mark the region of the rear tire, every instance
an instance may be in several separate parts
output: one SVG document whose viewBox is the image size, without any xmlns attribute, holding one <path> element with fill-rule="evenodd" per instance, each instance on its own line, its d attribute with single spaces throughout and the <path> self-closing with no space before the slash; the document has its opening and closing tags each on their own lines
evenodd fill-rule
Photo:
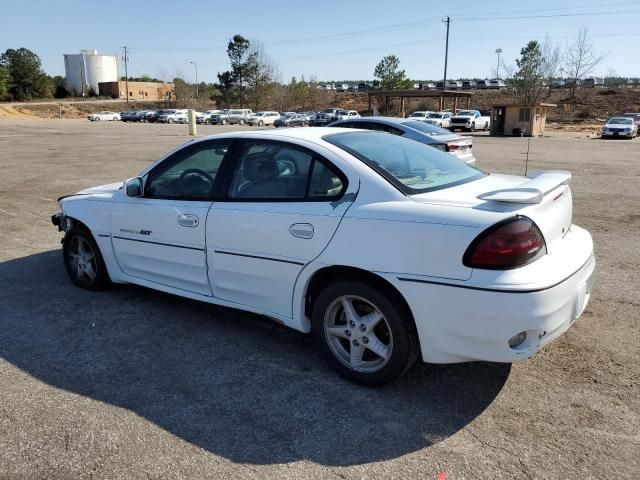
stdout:
<svg viewBox="0 0 640 480">
<path fill-rule="evenodd" d="M 84 289 L 95 291 L 103 290 L 109 287 L 111 283 L 102 255 L 98 246 L 90 232 L 85 228 L 74 226 L 66 232 L 63 242 L 63 259 L 67 273 L 72 282 L 77 286 Z"/>
<path fill-rule="evenodd" d="M 261 119 L 258 123 L 258 126 L 264 126 L 264 123 Z"/>
<path fill-rule="evenodd" d="M 227 124 L 227 120 L 226 119 L 222 119 L 220 123 L 223 125 L 226 125 Z"/>
<path fill-rule="evenodd" d="M 418 342 L 413 320 L 393 295 L 369 284 L 352 280 L 346 280 L 331 284 L 320 293 L 314 303 L 312 311 L 312 328 L 315 340 L 330 366 L 342 377 L 357 384 L 365 386 L 380 386 L 395 380 L 407 371 L 415 362 L 418 356 Z"/>
<path fill-rule="evenodd" d="M 240 119 L 238 123 L 240 124 L 238 125 L 244 125 L 245 122 L 244 119 Z"/>
</svg>

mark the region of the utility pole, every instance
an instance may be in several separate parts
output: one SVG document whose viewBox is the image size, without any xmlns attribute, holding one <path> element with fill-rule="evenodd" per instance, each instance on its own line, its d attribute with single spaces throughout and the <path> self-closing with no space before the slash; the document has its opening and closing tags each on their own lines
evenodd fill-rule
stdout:
<svg viewBox="0 0 640 480">
<path fill-rule="evenodd" d="M 198 87 L 199 89 L 198 82 L 198 76 L 197 63 L 194 61 L 190 61 L 190 63 L 194 65 L 195 70 L 195 74 L 196 92 L 196 101 L 198 98 Z"/>
<path fill-rule="evenodd" d="M 501 48 L 497 48 L 495 52 L 497 55 L 497 71 L 496 69 L 497 80 L 500 80 L 499 74 L 500 60 L 500 54 L 502 53 L 502 49 Z"/>
<path fill-rule="evenodd" d="M 128 77 L 128 61 L 127 46 L 123 46 L 124 51 L 124 55 L 123 58 L 125 65 L 125 78 L 126 98 L 126 103 L 129 104 L 129 98 Z"/>
<path fill-rule="evenodd" d="M 445 57 L 444 70 L 443 89 L 443 93 L 446 89 L 447 73 L 448 51 L 449 36 L 450 18 L 451 17 L 447 16 L 446 19 L 441 20 L 446 24 L 446 36 Z"/>
</svg>

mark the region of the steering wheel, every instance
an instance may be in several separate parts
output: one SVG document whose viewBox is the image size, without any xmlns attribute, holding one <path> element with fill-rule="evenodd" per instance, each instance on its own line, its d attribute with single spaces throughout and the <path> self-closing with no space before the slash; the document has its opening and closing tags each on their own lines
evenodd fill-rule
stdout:
<svg viewBox="0 0 640 480">
<path fill-rule="evenodd" d="M 182 182 L 188 175 L 192 174 L 196 174 L 201 176 L 208 180 L 212 186 L 214 183 L 214 179 L 211 175 L 201 169 L 191 168 L 183 171 L 179 178 Z"/>
</svg>

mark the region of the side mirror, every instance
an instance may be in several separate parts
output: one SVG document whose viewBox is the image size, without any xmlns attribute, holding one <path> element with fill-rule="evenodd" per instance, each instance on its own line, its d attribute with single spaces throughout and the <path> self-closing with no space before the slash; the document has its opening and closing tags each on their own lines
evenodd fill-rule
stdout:
<svg viewBox="0 0 640 480">
<path fill-rule="evenodd" d="M 135 198 L 144 196 L 144 182 L 142 177 L 134 177 L 129 179 L 124 182 L 124 188 L 126 196 Z"/>
</svg>

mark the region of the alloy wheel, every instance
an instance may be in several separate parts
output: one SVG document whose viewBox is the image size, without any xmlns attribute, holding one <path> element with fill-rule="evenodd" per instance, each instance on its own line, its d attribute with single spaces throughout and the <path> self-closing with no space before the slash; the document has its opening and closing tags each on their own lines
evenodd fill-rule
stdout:
<svg viewBox="0 0 640 480">
<path fill-rule="evenodd" d="M 95 254 L 89 242 L 83 236 L 77 235 L 71 239 L 71 244 L 69 250 L 69 264 L 74 275 L 77 281 L 85 285 L 90 285 L 95 281 L 97 272 L 97 263 Z"/>
<path fill-rule="evenodd" d="M 388 362 L 391 357 L 393 345 L 393 337 L 389 323 L 379 308 L 364 298 L 352 295 L 345 295 L 337 298 L 329 305 L 325 311 L 323 326 L 327 342 L 334 356 L 347 367 L 359 372 L 369 373 L 381 370 Z"/>
</svg>

